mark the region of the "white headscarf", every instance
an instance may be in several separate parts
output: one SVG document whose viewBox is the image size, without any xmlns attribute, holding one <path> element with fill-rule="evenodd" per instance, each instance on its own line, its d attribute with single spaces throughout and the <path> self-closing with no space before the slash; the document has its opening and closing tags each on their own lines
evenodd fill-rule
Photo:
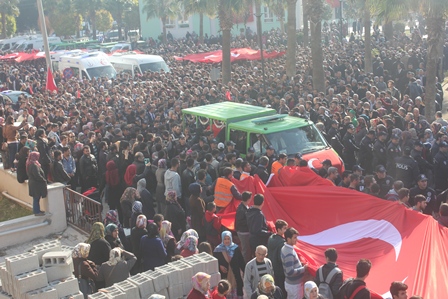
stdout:
<svg viewBox="0 0 448 299">
<path fill-rule="evenodd" d="M 115 265 L 119 262 L 122 261 L 121 252 L 123 251 L 118 247 L 117 247 L 110 250 L 109 258 L 109 262 L 111 265 Z"/>
</svg>

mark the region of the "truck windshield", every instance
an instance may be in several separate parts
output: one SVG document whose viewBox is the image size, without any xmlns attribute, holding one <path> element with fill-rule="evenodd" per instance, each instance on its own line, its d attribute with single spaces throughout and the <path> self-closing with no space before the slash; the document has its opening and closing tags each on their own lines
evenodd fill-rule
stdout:
<svg viewBox="0 0 448 299">
<path fill-rule="evenodd" d="M 154 72 L 160 72 L 160 70 L 163 70 L 165 72 L 170 72 L 170 70 L 167 65 L 164 61 L 158 61 L 160 62 L 145 63 L 140 65 L 141 70 L 143 73 L 147 71 Z"/>
<path fill-rule="evenodd" d="M 284 131 L 268 134 L 265 136 L 270 145 L 271 143 L 274 147 L 277 154 L 283 153 L 291 155 L 299 152 L 303 154 L 317 151 L 326 148 L 327 144 L 314 126 L 311 125 L 309 126 L 291 129 Z"/>
<path fill-rule="evenodd" d="M 110 78 L 114 78 L 116 77 L 116 73 L 115 69 L 111 66 L 102 66 L 100 67 L 89 68 L 88 67 L 87 72 L 91 79 L 94 78 L 106 77 Z"/>
</svg>

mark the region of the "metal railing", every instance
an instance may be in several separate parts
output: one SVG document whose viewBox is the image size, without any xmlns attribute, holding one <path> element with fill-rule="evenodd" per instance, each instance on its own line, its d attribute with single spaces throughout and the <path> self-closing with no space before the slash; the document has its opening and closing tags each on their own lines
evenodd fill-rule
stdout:
<svg viewBox="0 0 448 299">
<path fill-rule="evenodd" d="M 91 228 L 94 223 L 102 221 L 102 205 L 97 201 L 87 197 L 73 190 L 68 187 L 64 187 L 64 199 L 66 210 L 66 216 L 67 222 L 73 225 L 86 233 L 90 233 Z"/>
</svg>

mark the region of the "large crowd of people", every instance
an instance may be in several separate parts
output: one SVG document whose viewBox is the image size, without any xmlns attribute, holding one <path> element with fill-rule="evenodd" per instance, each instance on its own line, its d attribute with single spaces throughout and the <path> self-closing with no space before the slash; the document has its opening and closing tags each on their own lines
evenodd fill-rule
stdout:
<svg viewBox="0 0 448 299">
<path fill-rule="evenodd" d="M 373 73 L 364 73 L 364 42 L 353 35 L 341 44 L 334 26 L 325 27 L 324 66 L 327 89 L 318 91 L 313 85 L 310 50 L 298 45 L 296 76 L 287 77 L 284 57 L 265 62 L 266 80 L 264 85 L 260 61 L 245 61 L 232 64 L 232 80 L 226 85 L 208 78 L 213 65 L 175 61 L 172 56 L 220 49 L 219 38 L 207 37 L 205 44 L 198 44 L 196 34 L 180 40 L 170 39 L 167 45 L 153 43 L 147 52 L 163 55 L 172 70 L 168 73 L 149 73 L 133 78 L 124 72 L 115 78 L 66 79 L 56 70 L 54 74 L 58 92 L 45 91 L 44 61 L 18 63 L 3 61 L 0 72 L 3 89 L 26 91 L 31 97 L 21 95 L 15 104 L 3 98 L 0 109 L 2 167 L 17 173 L 18 182 L 29 181 L 29 193 L 33 198 L 33 214 L 43 216 L 39 202 L 47 193 L 47 183 L 60 182 L 81 193 L 97 190 L 98 200 L 109 207 L 104 223 L 94 223 L 87 242 L 78 244 L 73 252 L 75 275 L 94 283 L 85 284 L 92 290 L 106 287 L 127 277 L 200 252 L 207 252 L 218 259 L 222 280 L 210 294 L 208 273 L 197 273 L 193 278 L 193 289 L 187 298 L 350 298 L 358 299 L 371 298 L 364 281 L 372 266 L 369 260 L 360 260 L 356 266 L 357 277 L 344 282 L 342 272 L 337 266 L 337 251 L 331 247 L 324 252 L 327 261 L 312 279 L 293 249 L 299 232 L 279 218 L 275 223 L 275 232 L 269 231 L 262 209 L 264 196 L 237 189 L 231 181 L 257 175 L 266 183 L 271 173 L 278 174 L 281 168 L 308 165 L 297 152 L 293 160 L 269 147 L 262 156 L 255 156 L 249 148 L 246 157 L 241 157 L 233 142 L 218 141 L 212 131 L 199 130 L 191 123 L 183 123 L 182 109 L 229 100 L 246 104 L 273 108 L 280 113 L 311 120 L 345 162 L 345 171 L 341 174 L 327 159 L 316 173 L 340 187 L 357 190 L 435 217 L 443 226 L 448 226 L 448 206 L 445 202 L 448 186 L 448 123 L 442 116 L 443 89 L 439 81 L 437 87 L 435 122 L 425 119 L 426 45 L 415 28 L 412 38 L 397 33 L 393 41 L 387 41 L 377 28 L 373 34 L 373 44 L 379 51 L 373 61 Z M 225 208 L 233 198 L 241 202 L 236 213 L 234 233 L 223 227 L 217 210 Z M 286 49 L 286 35 L 273 30 L 265 33 L 265 47 L 268 51 Z M 257 47 L 255 35 L 250 33 L 232 40 L 232 47 Z M 392 299 L 406 298 L 407 285 L 394 281 L 390 287 Z M 448 41 L 445 45 L 445 63 L 448 62 Z"/>
</svg>

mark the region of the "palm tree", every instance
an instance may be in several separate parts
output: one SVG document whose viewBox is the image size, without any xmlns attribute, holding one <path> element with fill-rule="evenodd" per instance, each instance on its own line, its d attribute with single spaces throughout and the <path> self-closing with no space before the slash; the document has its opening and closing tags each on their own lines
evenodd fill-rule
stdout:
<svg viewBox="0 0 448 299">
<path fill-rule="evenodd" d="M 287 16 L 288 20 L 287 27 L 287 42 L 286 65 L 286 73 L 289 77 L 293 77 L 296 73 L 296 48 L 297 44 L 296 39 L 297 41 L 296 32 L 296 4 L 297 0 L 287 0 Z"/>
<path fill-rule="evenodd" d="M 6 23 L 7 15 L 11 15 L 18 16 L 19 14 L 19 10 L 17 6 L 19 1 L 15 0 L 0 0 L 0 13 L 2 25 L 2 29 L 1 38 L 5 39 L 7 36 L 7 32 Z"/>
<path fill-rule="evenodd" d="M 211 16 L 215 15 L 216 11 L 217 1 L 215 0 L 183 0 L 183 7 L 185 15 L 191 15 L 195 13 L 199 13 L 199 41 L 202 45 L 204 39 L 204 35 L 203 24 L 204 15 Z"/>
<path fill-rule="evenodd" d="M 218 16 L 220 24 L 220 28 L 222 33 L 222 79 L 223 84 L 227 84 L 231 79 L 231 69 L 230 54 L 231 34 L 231 30 L 234 24 L 234 16 L 244 8 L 245 0 L 219 0 L 218 7 Z"/>
<path fill-rule="evenodd" d="M 308 0 L 302 0 L 302 7 L 303 25 L 303 43 L 304 47 L 307 47 L 309 43 L 309 27 L 308 22 L 309 24 L 309 19 L 308 14 L 306 10 Z"/>
<path fill-rule="evenodd" d="M 265 0 L 266 4 L 269 8 L 279 20 L 280 22 L 280 28 L 282 33 L 286 32 L 285 31 L 284 24 L 285 12 L 287 8 L 286 1 L 284 0 Z"/>
<path fill-rule="evenodd" d="M 146 13 L 148 20 L 152 18 L 158 18 L 162 21 L 163 39 L 163 43 L 167 43 L 166 30 L 166 25 L 168 18 L 172 17 L 176 17 L 180 9 L 179 3 L 175 0 L 144 0 L 144 4 L 142 10 L 143 13 Z"/>
<path fill-rule="evenodd" d="M 325 81 L 323 65 L 322 37 L 321 31 L 322 23 L 322 18 L 324 14 L 324 0 L 315 0 L 311 1 L 306 1 L 306 10 L 309 17 L 310 22 L 311 36 L 311 52 L 312 58 L 313 80 L 313 87 L 321 92 L 325 92 Z"/>
<path fill-rule="evenodd" d="M 371 34 L 371 15 L 370 11 L 371 5 L 370 0 L 365 0 L 364 13 L 364 19 L 363 17 L 365 34 L 364 40 L 365 52 L 365 72 L 368 73 L 372 73 L 373 71 L 372 53 Z"/>
</svg>

